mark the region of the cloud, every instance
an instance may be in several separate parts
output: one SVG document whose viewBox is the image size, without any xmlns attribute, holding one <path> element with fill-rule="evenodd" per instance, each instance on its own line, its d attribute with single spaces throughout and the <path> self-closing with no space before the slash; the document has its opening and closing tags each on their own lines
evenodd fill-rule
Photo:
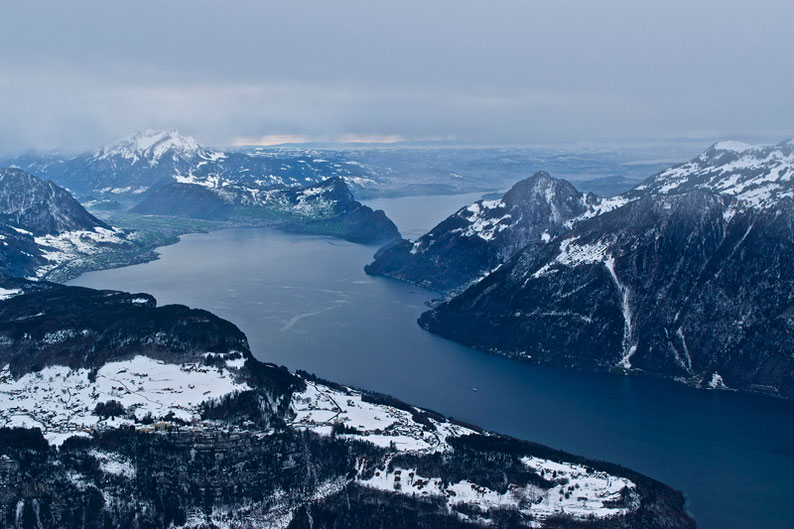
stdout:
<svg viewBox="0 0 794 529">
<path fill-rule="evenodd" d="M 53 1 L 17 2 L 4 7 L 4 18 L 11 21 L 0 34 L 0 141 L 3 149 L 92 147 L 145 127 L 177 127 L 209 146 L 279 136 L 306 138 L 450 138 L 479 143 L 539 143 L 686 136 L 708 131 L 722 137 L 750 131 L 784 135 L 792 133 L 794 70 L 786 68 L 794 41 L 790 31 L 794 4 L 780 0 L 759 0 L 751 9 L 736 0 L 635 2 L 626 0 L 537 2 L 498 0 L 491 2 L 373 2 L 361 0 L 287 2 L 183 0 L 108 3 L 88 0 L 76 4 Z"/>
</svg>

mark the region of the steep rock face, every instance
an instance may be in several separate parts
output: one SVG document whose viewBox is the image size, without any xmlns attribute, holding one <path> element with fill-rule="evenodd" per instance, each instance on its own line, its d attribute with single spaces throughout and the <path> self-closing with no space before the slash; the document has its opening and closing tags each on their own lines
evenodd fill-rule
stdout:
<svg viewBox="0 0 794 529">
<path fill-rule="evenodd" d="M 390 276 L 441 291 L 456 289 L 482 277 L 503 263 L 528 244 L 540 241 L 547 241 L 566 231 L 575 220 L 588 214 L 593 214 L 600 202 L 597 197 L 580 193 L 567 181 L 550 177 L 547 173 L 541 172 L 517 183 L 500 200 L 481 200 L 461 209 L 415 241 L 401 241 L 379 250 L 373 262 L 364 269 L 369 274 Z"/>
<path fill-rule="evenodd" d="M 47 263 L 42 251 L 30 232 L 7 225 L 0 225 L 0 239 L 1 243 L 0 260 L 0 273 L 18 277 L 31 277 L 36 275 L 37 271 Z"/>
<path fill-rule="evenodd" d="M 605 527 L 694 528 L 683 510 L 683 496 L 662 484 L 618 466 L 586 460 L 534 444 L 482 433 L 386 396 L 366 393 L 255 361 L 239 329 L 207 312 L 176 306 L 157 307 L 151 295 L 86 289 L 0 277 L 0 336 L 0 527 L 349 527 L 368 525 L 402 528 L 415 527 Z"/>
<path fill-rule="evenodd" d="M 794 202 L 789 196 L 788 171 L 761 167 L 746 173 L 747 163 L 737 164 L 737 153 L 714 148 L 692 162 L 696 176 L 682 177 L 683 169 L 673 169 L 678 176 L 665 186 L 658 174 L 632 192 L 631 200 L 621 208 L 581 222 L 572 231 L 544 244 L 530 245 L 491 276 L 421 317 L 420 324 L 429 330 L 470 345 L 542 363 L 600 370 L 631 369 L 686 379 L 696 383 L 794 397 L 794 357 L 791 353 L 794 328 L 792 313 L 794 278 Z M 774 181 L 775 195 L 763 192 L 767 199 L 756 201 L 770 174 L 783 175 Z M 736 171 L 700 167 L 706 156 L 721 168 L 724 163 Z M 756 189 L 748 196 L 736 190 L 735 182 L 742 182 L 740 189 Z M 701 174 L 720 174 L 703 183 Z M 764 159 L 778 156 L 763 154 Z"/>
<path fill-rule="evenodd" d="M 68 192 L 49 181 L 45 182 L 25 171 L 18 169 L 0 169 L 0 221 L 29 231 L 36 235 L 53 234 L 67 231 L 109 226 L 87 212 Z"/>
<path fill-rule="evenodd" d="M 129 249 L 136 246 L 130 233 L 115 230 L 89 213 L 65 190 L 48 181 L 44 181 L 20 169 L 0 169 L 0 273 L 21 277 L 45 277 L 66 263 L 80 259 L 96 256 L 118 249 Z"/>
</svg>

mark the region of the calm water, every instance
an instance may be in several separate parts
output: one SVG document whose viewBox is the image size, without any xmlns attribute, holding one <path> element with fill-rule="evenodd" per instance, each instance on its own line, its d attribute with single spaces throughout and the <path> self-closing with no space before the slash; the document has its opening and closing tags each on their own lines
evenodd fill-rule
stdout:
<svg viewBox="0 0 794 529">
<path fill-rule="evenodd" d="M 321 237 L 289 235 L 263 229 L 238 229 L 186 236 L 178 244 L 161 249 L 161 260 L 141 265 L 86 274 L 72 284 L 153 293 L 161 304 L 178 303 L 204 308 L 236 323 L 248 335 L 253 352 L 260 359 L 306 370 L 336 381 L 391 394 L 403 399 L 488 428 L 594 458 L 618 462 L 685 491 L 689 509 L 701 528 L 794 528 L 794 403 L 724 392 L 697 391 L 674 383 L 646 378 L 613 376 L 531 366 L 471 350 L 423 332 L 414 322 L 435 294 L 397 281 L 366 276 L 362 270 L 376 249 Z M 369 204 L 385 209 L 406 236 L 418 236 L 457 208 L 478 197 L 470 196 L 381 199 Z"/>
</svg>

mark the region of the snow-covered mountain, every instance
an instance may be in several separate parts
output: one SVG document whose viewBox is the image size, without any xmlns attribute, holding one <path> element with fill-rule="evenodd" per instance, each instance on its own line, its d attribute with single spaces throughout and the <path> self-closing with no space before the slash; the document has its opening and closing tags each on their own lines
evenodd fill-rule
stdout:
<svg viewBox="0 0 794 529">
<path fill-rule="evenodd" d="M 105 252 L 135 246 L 131 234 L 114 229 L 87 212 L 67 191 L 48 181 L 44 181 L 20 169 L 0 169 L 0 273 L 21 277 L 45 277 L 66 262 L 97 256 Z"/>
<path fill-rule="evenodd" d="M 541 172 L 518 183 L 500 200 L 479 201 L 458 211 L 416 241 L 401 241 L 382 249 L 366 269 L 368 273 L 393 277 L 441 291 L 455 290 L 481 278 L 505 262 L 526 245 L 535 242 L 546 242 L 589 218 L 606 212 L 648 195 L 659 196 L 679 194 L 698 189 L 711 191 L 736 200 L 731 209 L 775 207 L 781 199 L 794 196 L 794 141 L 787 141 L 771 146 L 753 146 L 732 140 L 715 144 L 699 156 L 689 162 L 664 170 L 627 192 L 612 198 L 601 198 L 589 193 L 580 193 L 567 181 L 552 178 Z"/>
<path fill-rule="evenodd" d="M 0 491 L 0 520 L 8 527 L 289 527 L 295 529 L 374 526 L 396 528 L 561 527 L 560 523 L 586 528 L 627 527 L 691 529 L 695 523 L 685 514 L 682 495 L 651 479 L 618 466 L 568 455 L 545 447 L 481 431 L 389 397 L 363 392 L 255 360 L 240 329 L 208 312 L 175 305 L 158 307 L 151 295 L 95 290 L 0 277 Z"/>
<path fill-rule="evenodd" d="M 374 262 L 364 268 L 368 274 L 389 276 L 440 291 L 454 290 L 480 279 L 498 267 L 530 243 L 547 241 L 568 230 L 578 222 L 623 204 L 624 199 L 603 199 L 591 194 L 580 193 L 568 181 L 553 178 L 543 171 L 517 183 L 499 200 L 481 200 L 461 209 L 443 221 L 426 234 L 415 241 L 403 240 L 382 248 L 375 256 Z"/>
<path fill-rule="evenodd" d="M 421 317 L 420 323 L 427 329 L 473 346 L 541 363 L 600 370 L 627 369 L 678 377 L 699 384 L 794 397 L 794 267 L 794 191 L 791 143 L 756 148 L 729 143 L 718 144 L 690 162 L 655 175 L 624 196 L 625 205 L 574 224 L 571 230 L 547 242 L 531 243 L 494 273 Z"/>
<path fill-rule="evenodd" d="M 693 160 L 661 172 L 647 180 L 624 196 L 632 198 L 647 194 L 666 195 L 685 193 L 692 190 L 705 190 L 737 199 L 739 204 L 744 207 L 776 208 L 782 199 L 794 197 L 794 139 L 769 146 L 754 146 L 739 142 L 731 141 L 717 143 Z"/>
<path fill-rule="evenodd" d="M 105 146 L 101 149 L 93 153 L 92 160 L 116 160 L 123 159 L 128 160 L 133 164 L 140 161 L 153 165 L 159 163 L 165 157 L 173 161 L 182 160 L 190 160 L 199 155 L 205 158 L 209 158 L 208 153 L 202 149 L 194 138 L 182 135 L 177 129 L 163 130 L 148 129 L 128 137 L 119 139 Z"/>
</svg>

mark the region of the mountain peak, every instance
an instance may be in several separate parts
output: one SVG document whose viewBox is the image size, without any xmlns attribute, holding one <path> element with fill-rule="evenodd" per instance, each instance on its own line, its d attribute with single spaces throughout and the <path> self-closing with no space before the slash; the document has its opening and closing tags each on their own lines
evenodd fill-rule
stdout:
<svg viewBox="0 0 794 529">
<path fill-rule="evenodd" d="M 755 148 L 755 146 L 743 142 L 735 141 L 722 141 L 714 144 L 708 151 L 726 151 L 736 153 L 742 153 L 748 150 Z"/>
<path fill-rule="evenodd" d="M 31 232 L 37 235 L 56 234 L 61 232 L 99 227 L 108 228 L 108 226 L 89 213 L 64 189 L 49 181 L 43 181 L 37 177 L 21 169 L 0 169 L 0 222 L 8 224 Z"/>
<path fill-rule="evenodd" d="M 518 182 L 503 196 L 506 203 L 510 204 L 524 201 L 530 197 L 534 196 L 548 203 L 554 201 L 556 197 L 561 191 L 565 197 L 572 195 L 578 195 L 576 189 L 567 181 L 550 176 L 546 171 L 539 171 L 530 176 Z"/>
<path fill-rule="evenodd" d="M 173 158 L 189 158 L 201 152 L 202 148 L 193 137 L 183 135 L 176 129 L 161 130 L 147 129 L 127 137 L 116 140 L 95 153 L 95 158 L 102 159 L 118 156 L 135 161 L 140 160 L 146 160 L 154 164 L 169 152 Z"/>
</svg>

